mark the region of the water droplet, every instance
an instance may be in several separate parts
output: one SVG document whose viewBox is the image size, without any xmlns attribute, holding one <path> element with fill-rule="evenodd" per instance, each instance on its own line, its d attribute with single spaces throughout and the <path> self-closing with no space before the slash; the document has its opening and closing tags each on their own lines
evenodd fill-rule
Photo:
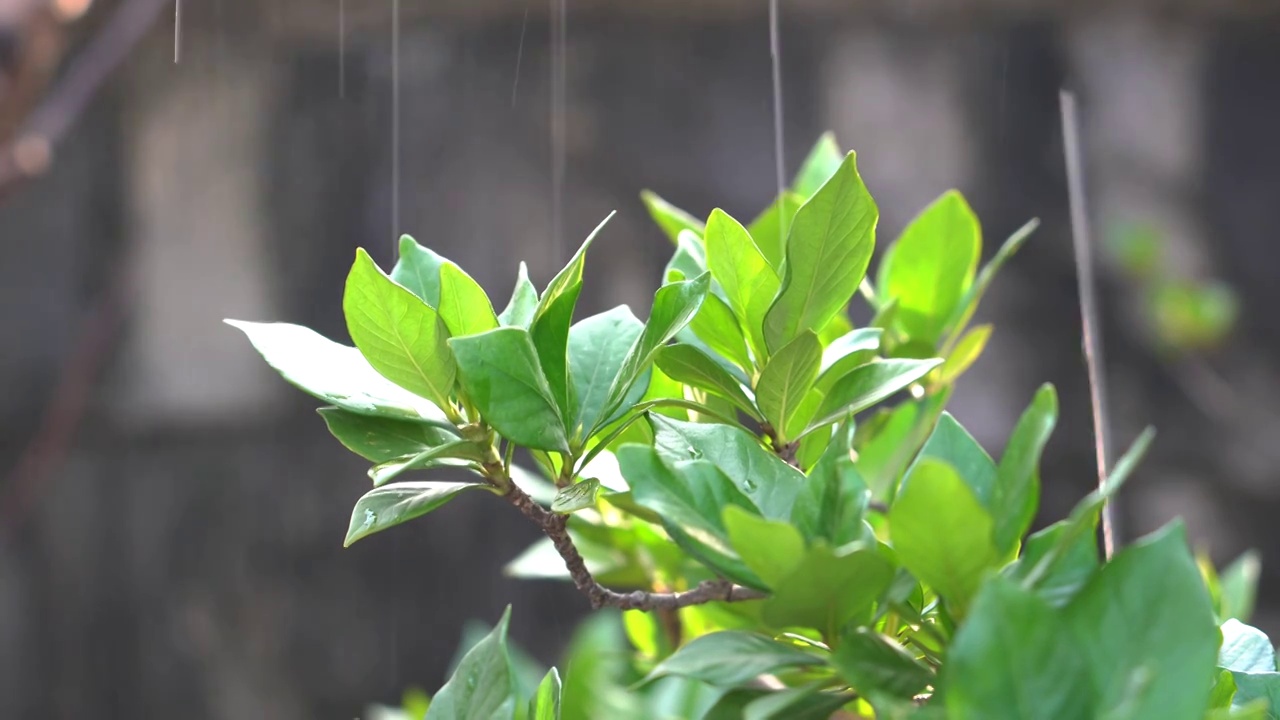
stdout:
<svg viewBox="0 0 1280 720">
<path fill-rule="evenodd" d="M 466 679 L 466 686 L 469 690 L 473 690 L 477 685 L 477 677 L 474 675 L 468 675 Z"/>
<path fill-rule="evenodd" d="M 701 451 L 691 447 L 689 450 L 689 454 L 691 458 L 696 460 L 702 458 L 703 454 Z"/>
<path fill-rule="evenodd" d="M 756 491 L 758 487 L 756 482 L 749 479 L 743 480 L 742 486 L 745 491 L 749 493 L 752 493 Z"/>
<path fill-rule="evenodd" d="M 377 520 L 377 515 L 372 511 L 366 508 L 365 513 L 365 517 L 361 528 L 366 529 L 372 527 Z"/>
</svg>

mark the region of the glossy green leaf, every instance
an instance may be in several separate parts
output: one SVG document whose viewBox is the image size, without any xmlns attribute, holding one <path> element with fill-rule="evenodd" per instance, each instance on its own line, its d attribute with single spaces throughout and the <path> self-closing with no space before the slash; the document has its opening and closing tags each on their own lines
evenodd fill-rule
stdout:
<svg viewBox="0 0 1280 720">
<path fill-rule="evenodd" d="M 881 360 L 873 361 L 854 369 L 834 384 L 826 394 L 809 429 L 834 422 L 848 414 L 856 414 L 884 400 L 921 379 L 943 361 L 936 359 L 926 360 Z"/>
<path fill-rule="evenodd" d="M 695 278 L 704 273 L 708 272 L 706 260 L 706 253 L 700 233 L 684 230 L 679 234 L 676 245 L 676 249 L 665 268 L 663 277 L 665 283 L 675 282 Z"/>
<path fill-rule="evenodd" d="M 682 343 L 663 347 L 656 356 L 655 363 L 667 376 L 682 383 L 711 392 L 730 401 L 739 409 L 752 416 L 759 416 L 755 406 L 740 384 L 731 374 L 700 350 L 690 345 Z"/>
<path fill-rule="evenodd" d="M 1240 556 L 1223 570 L 1220 577 L 1223 611 L 1224 618 L 1235 618 L 1246 623 L 1252 615 L 1257 593 L 1257 587 L 1261 566 L 1260 558 L 1256 551 L 1250 550 Z"/>
<path fill-rule="evenodd" d="M 487 294 L 478 283 L 454 263 L 447 263 L 440 268 L 441 295 L 439 313 L 451 336 L 457 337 L 481 333 L 499 327 L 499 322 Z"/>
<path fill-rule="evenodd" d="M 710 276 L 705 274 L 695 279 L 666 285 L 657 291 L 649 318 L 643 331 L 629 349 L 627 355 L 610 387 L 602 416 L 609 417 L 621 405 L 635 383 L 650 366 L 656 353 L 682 329 L 686 326 L 700 308 L 710 286 Z"/>
<path fill-rule="evenodd" d="M 1058 720 L 1064 718 L 1105 718 L 1097 701 L 1084 651 L 1076 645 L 1068 621 L 1041 598 L 1004 579 L 996 578 L 986 583 L 949 648 L 942 675 L 941 694 L 945 700 L 948 718 L 955 720 Z M 1124 715 L 1131 718 L 1160 716 Z"/>
<path fill-rule="evenodd" d="M 600 480 L 596 479 L 587 479 L 564 488 L 559 491 L 551 505 L 551 510 L 556 513 L 569 514 L 585 508 L 594 507 L 596 498 L 601 488 Z"/>
<path fill-rule="evenodd" d="M 484 460 L 483 449 L 472 442 L 458 439 L 424 450 L 414 455 L 404 456 L 380 463 L 369 470 L 368 474 L 375 487 L 384 485 L 408 471 L 444 466 L 464 466 L 471 462 L 478 463 Z"/>
<path fill-rule="evenodd" d="M 748 232 L 761 252 L 772 268 L 780 270 L 785 257 L 786 239 L 794 220 L 795 215 L 804 202 L 804 198 L 794 192 L 784 191 L 748 227 Z"/>
<path fill-rule="evenodd" d="M 1060 521 L 1030 536 L 1023 547 L 1018 560 L 1006 570 L 1008 576 L 1015 580 L 1021 581 L 1052 606 L 1062 607 L 1069 603 L 1100 567 L 1096 538 L 1093 533 L 1077 533 L 1074 539 L 1068 542 L 1064 539 L 1070 530 L 1068 521 Z M 1029 576 L 1051 552 L 1060 552 L 1060 557 L 1049 570 L 1031 582 L 1026 582 Z"/>
<path fill-rule="evenodd" d="M 717 296 L 709 293 L 699 311 L 690 322 L 686 330 L 691 332 L 711 349 L 743 370 L 750 370 L 753 366 L 745 338 L 732 311 L 726 303 Z"/>
<path fill-rule="evenodd" d="M 360 415 L 445 422 L 445 415 L 433 403 L 394 384 L 375 371 L 358 349 L 333 342 L 305 327 L 284 323 L 259 323 L 226 319 L 227 324 L 242 331 L 270 366 L 292 385 L 315 397 L 340 408 Z"/>
<path fill-rule="evenodd" d="M 674 244 L 682 231 L 690 231 L 701 237 L 705 224 L 688 213 L 667 202 L 653 192 L 647 190 L 641 192 L 641 198 L 652 218 Z"/>
<path fill-rule="evenodd" d="M 822 347 L 814 333 L 806 330 L 772 356 L 761 374 L 756 386 L 756 400 L 761 412 L 781 442 L 790 441 L 791 421 L 817 378 L 822 358 Z"/>
<path fill-rule="evenodd" d="M 536 288 L 530 280 L 526 263 L 522 261 L 519 265 L 516 284 L 511 297 L 507 306 L 498 316 L 499 324 L 506 326 L 512 326 L 529 329 L 536 313 L 539 298 Z"/>
<path fill-rule="evenodd" d="M 1219 635 L 1210 600 L 1185 539 L 1182 525 L 1175 523 L 1117 553 L 1067 607 L 1072 635 L 1084 650 L 1087 668 L 1100 695 L 1099 709 L 1115 708 L 1127 699 L 1132 707 L 1126 717 L 1199 720 L 1208 701 L 1219 643 Z M 1144 677 L 1144 691 L 1134 697 L 1129 691 L 1136 673 Z"/>
<path fill-rule="evenodd" d="M 736 506 L 730 505 L 724 509 L 723 520 L 731 544 L 746 565 L 771 587 L 777 587 L 790 573 L 805 554 L 805 540 L 794 527 L 787 523 L 769 520 Z"/>
<path fill-rule="evenodd" d="M 971 329 L 962 337 L 947 357 L 939 371 L 937 384 L 946 384 L 953 383 L 975 363 L 987 345 L 993 330 L 993 325 L 981 325 Z"/>
<path fill-rule="evenodd" d="M 399 257 L 390 274 L 390 278 L 398 284 L 404 287 L 433 308 L 439 308 L 441 283 L 440 276 L 441 267 L 449 261 L 435 252 L 419 244 L 410 235 L 402 235 L 399 242 Z"/>
<path fill-rule="evenodd" d="M 1273 672 L 1277 670 L 1275 649 L 1267 635 L 1260 630 L 1234 619 L 1227 619 L 1220 627 L 1222 635 L 1222 642 L 1218 655 L 1218 666 L 1236 672 Z"/>
<path fill-rule="evenodd" d="M 974 494 L 951 466 L 936 460 L 926 459 L 916 464 L 889 512 L 890 534 L 900 561 L 921 580 L 947 599 L 955 614 L 963 615 L 983 579 L 998 562 L 1001 554 L 992 542 L 993 519 Z"/>
<path fill-rule="evenodd" d="M 763 354 L 764 345 L 763 324 L 765 315 L 778 291 L 781 281 L 744 226 L 718 208 L 711 214 L 708 220 L 704 237 L 707 264 L 712 276 L 724 291 L 729 305 L 745 330 L 745 335 L 759 357 Z"/>
<path fill-rule="evenodd" d="M 467 337 L 450 339 L 450 344 L 457 359 L 462 386 L 485 420 L 505 438 L 525 447 L 550 451 L 569 452 L 564 425 L 541 367 L 529 333 L 519 328 L 506 327 Z"/>
<path fill-rule="evenodd" d="M 448 407 L 456 376 L 456 365 L 447 345 L 448 333 L 436 312 L 415 295 L 386 276 L 363 249 L 359 249 L 346 283 L 343 304 L 348 330 L 355 344 L 375 370 L 396 384 L 433 402 L 442 409 Z"/>
<path fill-rule="evenodd" d="M 859 627 L 844 636 L 830 661 L 840 675 L 857 691 L 864 696 L 883 693 L 902 698 L 909 699 L 920 693 L 936 679 L 930 668 L 893 640 L 866 627 Z"/>
<path fill-rule="evenodd" d="M 808 154 L 792 184 L 792 190 L 802 198 L 807 199 L 815 194 L 839 169 L 845 158 L 838 145 L 833 133 L 827 132 L 822 135 Z"/>
<path fill-rule="evenodd" d="M 399 483 L 370 490 L 358 500 L 353 510 L 350 526 L 343 546 L 347 546 L 368 536 L 425 515 L 446 503 L 459 493 L 467 490 L 488 489 L 486 485 L 480 483 L 432 482 Z"/>
<path fill-rule="evenodd" d="M 721 424 L 691 423 L 659 416 L 650 416 L 655 433 L 655 450 L 669 463 L 695 458 L 709 462 L 727 476 L 750 502 L 747 507 L 756 507 L 764 518 L 787 521 L 805 478 L 802 474 L 762 447 L 756 439 L 741 429 Z"/>
<path fill-rule="evenodd" d="M 1210 698 L 1209 705 L 1209 710 L 1229 710 L 1237 690 L 1237 687 L 1231 672 L 1227 670 L 1222 670 L 1216 675 Z M 1207 720 L 1215 720 L 1218 715 L 1211 713 L 1207 716 Z"/>
<path fill-rule="evenodd" d="M 439 426 L 421 422 L 358 414 L 335 407 L 326 407 L 318 410 L 331 433 L 348 449 L 369 460 L 379 463 L 406 456 L 411 456 L 456 439 L 457 435 Z"/>
<path fill-rule="evenodd" d="M 644 326 L 625 305 L 590 317 L 573 325 L 569 332 L 568 349 L 570 375 L 574 396 L 577 401 L 573 416 L 567 420 L 574 435 L 580 435 L 617 418 L 603 416 L 611 384 L 625 360 L 630 347 L 641 334 Z M 646 384 L 637 383 L 622 404 L 628 407 L 638 402 L 645 392 Z"/>
<path fill-rule="evenodd" d="M 977 218 L 961 194 L 953 190 L 944 194 L 918 215 L 889 248 L 880 267 L 877 289 L 880 298 L 895 298 L 898 305 L 896 322 L 912 339 L 931 344 L 937 343 L 963 295 L 972 284 L 981 252 L 981 231 Z"/>
<path fill-rule="evenodd" d="M 561 720 L 561 704 L 562 686 L 558 671 L 553 667 L 548 672 L 540 684 L 532 701 L 529 716 L 533 720 Z"/>
<path fill-rule="evenodd" d="M 1022 247 L 1039 225 L 1039 219 L 1033 219 L 1020 228 L 1004 242 L 992 259 L 985 264 L 958 304 L 950 320 L 947 324 L 948 332 L 954 335 L 964 330 L 977 308 L 986 291 L 1003 265 Z"/>
<path fill-rule="evenodd" d="M 433 698 L 425 720 L 489 720 L 500 717 L 511 717 L 515 711 L 516 687 L 507 646 L 507 639 L 510 611 L 509 606 L 492 632 L 472 648 L 464 657 L 450 679 Z"/>
<path fill-rule="evenodd" d="M 793 506 L 792 521 L 809 540 L 822 539 L 837 547 L 857 538 L 861 530 L 861 521 L 870 495 L 863 480 L 857 471 L 851 456 L 853 428 L 850 423 L 837 428 L 823 454 L 806 478 Z"/>
<path fill-rule="evenodd" d="M 818 381 L 818 387 L 825 392 L 836 381 L 850 370 L 869 361 L 872 353 L 879 348 L 881 338 L 884 331 L 880 328 L 867 327 L 849 331 L 827 344 L 823 351 L 820 369 L 823 379 Z"/>
<path fill-rule="evenodd" d="M 997 477 L 997 467 L 990 457 L 980 445 L 960 424 L 950 413 L 944 412 L 921 451 L 919 457 L 941 460 L 952 466 L 973 492 L 975 496 L 984 507 L 991 509 Z"/>
<path fill-rule="evenodd" d="M 1046 384 L 1040 388 L 1015 427 L 998 467 L 996 480 L 991 497 L 991 509 L 996 522 L 995 535 L 997 545 L 1003 553 L 1009 551 L 1022 537 L 1033 522 L 1038 505 L 1040 489 L 1039 470 L 1040 457 L 1057 421 L 1058 405 L 1056 393 L 1052 385 Z"/>
<path fill-rule="evenodd" d="M 844 309 L 862 281 L 873 250 L 878 211 L 856 170 L 854 156 L 851 152 L 832 177 L 797 213 L 789 236 L 781 288 L 766 316 L 764 332 L 769 351 L 777 351 L 805 329 L 818 331 L 838 312 Z"/>
<path fill-rule="evenodd" d="M 691 677 L 717 686 L 734 687 L 744 685 L 761 675 L 784 669 L 819 665 L 823 663 L 821 658 L 792 646 L 755 633 L 732 631 L 723 631 L 696 638 L 658 665 L 649 675 L 650 680 L 669 675 Z"/>
<path fill-rule="evenodd" d="M 865 547 L 859 543 L 838 549 L 817 545 L 809 549 L 791 573 L 777 583 L 771 596 L 762 603 L 763 619 L 773 627 L 782 628 L 796 626 L 813 628 L 832 638 L 848 620 L 870 609 L 875 600 L 888 586 L 893 576 L 893 566 L 875 547 Z"/>
</svg>

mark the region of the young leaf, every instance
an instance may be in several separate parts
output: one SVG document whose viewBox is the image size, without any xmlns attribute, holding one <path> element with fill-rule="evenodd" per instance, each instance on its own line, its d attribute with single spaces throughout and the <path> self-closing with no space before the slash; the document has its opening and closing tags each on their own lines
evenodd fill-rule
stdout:
<svg viewBox="0 0 1280 720">
<path fill-rule="evenodd" d="M 569 514 L 595 505 L 596 495 L 600 492 L 601 485 L 599 479 L 587 479 L 564 488 L 559 491 L 551 505 L 551 510 L 556 513 Z"/>
<path fill-rule="evenodd" d="M 711 392 L 732 402 L 737 408 L 754 417 L 759 415 L 754 403 L 746 394 L 738 380 L 703 352 L 691 345 L 681 343 L 663 347 L 655 358 L 656 365 L 669 377 L 685 384 Z"/>
<path fill-rule="evenodd" d="M 226 319 L 227 324 L 242 331 L 270 366 L 291 384 L 316 398 L 356 414 L 367 416 L 445 422 L 445 416 L 435 405 L 389 381 L 373 369 L 358 349 L 333 342 L 305 327 L 284 323 L 258 323 Z"/>
<path fill-rule="evenodd" d="M 701 235 L 692 231 L 684 230 L 679 234 L 675 250 L 664 271 L 664 283 L 675 282 L 697 277 L 707 271 L 706 254 Z"/>
<path fill-rule="evenodd" d="M 1005 241 L 991 260 L 983 267 L 958 304 L 950 320 L 946 325 L 948 331 L 953 336 L 964 330 L 999 269 L 1017 252 L 1039 225 L 1039 219 L 1033 219 L 1024 225 Z"/>
<path fill-rule="evenodd" d="M 723 521 L 733 548 L 746 564 L 771 588 L 778 587 L 801 560 L 805 551 L 804 539 L 796 529 L 788 523 L 768 520 L 731 504 L 723 511 Z"/>
<path fill-rule="evenodd" d="M 451 336 L 458 337 L 476 334 L 499 327 L 499 323 L 487 294 L 478 283 L 454 263 L 447 263 L 440 268 L 440 290 L 441 294 L 439 313 Z"/>
<path fill-rule="evenodd" d="M 509 606 L 493 631 L 470 650 L 459 664 L 453 675 L 432 700 L 425 720 L 490 720 L 497 717 L 510 717 L 515 711 L 516 682 L 512 671 L 510 655 L 507 646 L 507 639 L 510 611 Z"/>
<path fill-rule="evenodd" d="M 919 454 L 919 458 L 934 458 L 945 462 L 954 468 L 984 507 L 990 509 L 997 478 L 997 468 L 987 453 L 960 424 L 951 414 L 944 412 Z"/>
<path fill-rule="evenodd" d="M 626 306 L 620 306 L 609 311 L 586 318 L 571 327 L 568 338 L 568 353 L 571 384 L 577 403 L 572 416 L 567 420 L 572 433 L 585 432 L 614 420 L 617 413 L 612 417 L 603 416 L 611 385 L 623 363 L 630 347 L 643 331 L 644 326 Z M 647 387 L 641 383 L 634 386 L 622 405 L 629 406 L 639 402 Z M 578 440 L 586 441 L 585 435 Z"/>
<path fill-rule="evenodd" d="M 456 375 L 456 367 L 447 343 L 448 333 L 435 310 L 384 274 L 363 249 L 359 249 L 346 283 L 343 306 L 350 335 L 371 366 L 386 378 L 412 392 L 429 399 L 442 409 L 448 409 Z"/>
<path fill-rule="evenodd" d="M 764 334 L 770 351 L 777 351 L 805 329 L 818 331 L 838 312 L 845 308 L 864 276 L 873 250 L 878 211 L 856 170 L 854 156 L 851 152 L 833 176 L 797 213 L 789 236 L 781 288 L 765 318 Z"/>
<path fill-rule="evenodd" d="M 440 303 L 440 269 L 448 260 L 428 248 L 420 245 L 410 235 L 403 235 L 399 242 L 399 258 L 389 275 L 391 279 L 411 292 L 432 308 L 438 308 Z"/>
<path fill-rule="evenodd" d="M 701 308 L 691 321 L 685 332 L 691 332 L 713 351 L 736 365 L 743 370 L 750 371 L 753 366 L 745 338 L 733 313 L 727 304 L 716 295 L 708 293 Z"/>
<path fill-rule="evenodd" d="M 763 356 L 764 345 L 762 324 L 779 287 L 779 278 L 746 229 L 721 210 L 717 209 L 712 211 L 707 223 L 704 239 L 707 265 L 713 277 L 724 291 L 730 306 L 746 331 L 746 337 L 758 356 Z"/>
<path fill-rule="evenodd" d="M 838 145 L 833 133 L 827 132 L 822 135 L 811 150 L 792 184 L 793 192 L 806 200 L 814 195 L 839 169 L 845 158 Z"/>
<path fill-rule="evenodd" d="M 700 237 L 704 230 L 704 224 L 688 213 L 667 202 L 653 192 L 647 190 L 641 192 L 641 198 L 648 211 L 653 219 L 673 243 L 677 242 L 679 236 L 682 231 L 689 231 Z"/>
<path fill-rule="evenodd" d="M 892 542 L 900 561 L 921 580 L 947 599 L 955 615 L 963 615 L 986 574 L 999 560 L 1000 554 L 992 541 L 993 519 L 981 505 L 971 490 L 949 465 L 936 460 L 927 459 L 917 463 L 890 510 L 889 519 Z"/>
<path fill-rule="evenodd" d="M 348 547 L 355 542 L 368 536 L 425 515 L 446 503 L 459 493 L 467 490 L 488 489 L 487 485 L 481 483 L 433 482 L 407 482 L 377 488 L 368 492 L 359 499 L 354 507 L 344 546 Z"/>
<path fill-rule="evenodd" d="M 761 374 L 756 387 L 756 400 L 761 412 L 774 430 L 781 442 L 789 441 L 788 432 L 792 419 L 817 378 L 822 358 L 822 347 L 814 333 L 806 330 L 772 356 Z"/>
<path fill-rule="evenodd" d="M 866 627 L 860 627 L 845 635 L 832 657 L 832 664 L 852 688 L 864 696 L 880 693 L 885 693 L 895 697 L 909 699 L 920 693 L 936 680 L 930 668 L 896 642 Z"/>
<path fill-rule="evenodd" d="M 536 694 L 532 700 L 529 714 L 530 720 L 561 720 L 561 681 L 557 670 L 553 667 L 548 672 L 538 687 Z"/>
<path fill-rule="evenodd" d="M 528 330 L 531 325 L 536 311 L 539 298 L 535 287 L 529 279 L 527 265 L 522 261 L 519 265 L 516 284 L 511 298 L 506 308 L 499 314 L 498 318 L 500 325 L 520 327 Z"/>
<path fill-rule="evenodd" d="M 834 367 L 850 359 L 856 359 L 861 354 L 873 352 L 879 348 L 881 338 L 884 331 L 880 328 L 868 327 L 850 331 L 838 337 L 824 347 L 822 355 L 820 370 L 824 375 L 832 371 Z M 867 360 L 861 360 L 858 365 L 864 364 Z M 846 369 L 853 369 L 853 365 Z M 839 376 L 845 374 L 840 371 Z"/>
<path fill-rule="evenodd" d="M 1041 453 L 1051 434 L 1057 419 L 1058 407 L 1056 392 L 1051 385 L 1046 384 L 1038 390 L 1030 406 L 1023 414 L 1013 432 L 999 464 L 992 500 L 992 513 L 996 520 L 995 535 L 997 546 L 1003 553 L 1009 551 L 1022 537 L 1033 522 L 1039 499 L 1039 465 Z"/>
<path fill-rule="evenodd" d="M 629 394 L 632 387 L 650 365 L 656 352 L 686 326 L 701 306 L 710 286 L 710 275 L 704 274 L 695 279 L 666 285 L 657 291 L 649 319 L 642 333 L 631 346 L 622 364 L 610 387 L 601 417 L 611 417 Z"/>
<path fill-rule="evenodd" d="M 796 213 L 803 204 L 805 198 L 793 192 L 784 191 L 767 209 L 748 226 L 748 232 L 758 248 L 774 270 L 780 270 L 785 257 L 786 239 Z"/>
<path fill-rule="evenodd" d="M 478 463 L 484 460 L 483 449 L 470 441 L 458 439 L 421 451 L 414 455 L 404 456 L 383 462 L 370 469 L 368 474 L 376 488 L 388 483 L 407 471 L 443 466 L 465 466 L 473 462 Z"/>
<path fill-rule="evenodd" d="M 1023 547 L 1019 559 L 1006 569 L 1007 576 L 1022 583 L 1054 607 L 1062 607 L 1068 604 L 1089 580 L 1100 566 L 1095 535 L 1088 533 L 1078 533 L 1073 541 L 1064 544 L 1064 535 L 1070 531 L 1068 521 L 1060 521 L 1030 536 Z M 1050 552 L 1061 552 L 1060 556 L 1051 569 L 1032 582 L 1027 582 L 1028 578 Z"/>
<path fill-rule="evenodd" d="M 977 218 L 963 197 L 957 191 L 948 191 L 917 216 L 889 249 L 881 265 L 877 285 L 879 298 L 895 298 L 898 302 L 897 323 L 911 338 L 931 345 L 936 344 L 962 297 L 973 281 L 981 251 L 981 231 Z"/>
<path fill-rule="evenodd" d="M 717 686 L 734 687 L 744 685 L 761 675 L 784 669 L 820 665 L 824 663 L 820 657 L 759 634 L 736 631 L 722 631 L 696 638 L 660 664 L 650 674 L 646 680 L 672 675 L 694 678 Z"/>
<path fill-rule="evenodd" d="M 1220 577 L 1223 611 L 1224 618 L 1234 618 L 1246 623 L 1251 617 L 1256 599 L 1258 578 L 1260 574 L 1260 559 L 1256 551 L 1251 550 L 1244 553 L 1223 570 Z"/>
<path fill-rule="evenodd" d="M 369 460 L 379 463 L 401 457 L 414 455 L 456 439 L 457 435 L 438 426 L 427 423 L 381 417 L 362 415 L 335 407 L 326 407 L 318 410 L 331 433 L 348 449 Z"/>
<path fill-rule="evenodd" d="M 817 629 L 829 638 L 834 636 L 846 621 L 870 609 L 875 600 L 888 586 L 893 576 L 893 566 L 877 549 L 856 543 L 836 550 L 824 545 L 817 545 L 809 549 L 790 574 L 777 583 L 770 598 L 763 601 L 763 620 L 776 628 L 797 626 Z"/>
<path fill-rule="evenodd" d="M 568 453 L 569 449 L 564 425 L 539 362 L 538 357 L 528 333 L 522 329 L 507 327 L 472 336 L 450 339 L 450 344 L 457 359 L 462 386 L 485 420 L 505 438 L 527 448 Z"/>
<path fill-rule="evenodd" d="M 936 384 L 941 385 L 953 383 L 974 364 L 985 348 L 993 330 L 993 326 L 988 324 L 975 327 L 966 333 L 958 342 L 955 347 L 948 355 L 940 370 Z"/>
<path fill-rule="evenodd" d="M 810 424 L 807 432 L 819 426 L 830 424 L 848 414 L 855 414 L 887 398 L 922 378 L 943 361 L 936 359 L 926 360 L 895 360 L 873 361 L 854 369 L 834 384 L 824 398 L 817 412 L 817 417 Z"/>
</svg>

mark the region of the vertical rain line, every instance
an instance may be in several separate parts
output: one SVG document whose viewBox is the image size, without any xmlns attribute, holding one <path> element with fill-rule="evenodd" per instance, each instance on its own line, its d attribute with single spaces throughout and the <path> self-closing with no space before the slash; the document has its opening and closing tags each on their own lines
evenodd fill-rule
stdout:
<svg viewBox="0 0 1280 720">
<path fill-rule="evenodd" d="M 518 48 L 517 55 L 512 94 L 512 108 L 514 109 L 516 105 L 518 84 L 523 53 L 523 49 L 528 22 L 529 7 L 526 5 L 524 12 Z"/>
<path fill-rule="evenodd" d="M 346 74 L 345 61 L 345 41 L 346 35 L 345 12 L 345 0 L 339 0 L 338 37 L 339 65 L 338 82 L 340 99 L 345 99 Z"/>
<path fill-rule="evenodd" d="M 175 0 L 174 7 L 174 63 L 176 64 L 180 62 L 182 34 L 182 0 Z"/>
<path fill-rule="evenodd" d="M 781 57 L 778 0 L 769 0 L 769 25 L 771 60 L 776 181 L 777 185 L 777 201 L 781 210 L 782 197 L 785 187 L 785 175 L 783 97 L 781 69 Z M 779 230 L 781 235 L 779 247 L 784 247 L 788 231 L 785 218 L 780 214 Z"/>
<path fill-rule="evenodd" d="M 567 0 L 551 0 L 551 108 L 552 202 L 551 255 L 558 260 L 561 253 L 563 228 L 563 193 L 565 177 L 566 155 L 565 141 L 566 79 Z"/>
<path fill-rule="evenodd" d="M 1095 448 L 1099 487 L 1105 484 L 1110 465 L 1110 430 L 1108 422 L 1107 395 L 1102 367 L 1103 353 L 1091 248 L 1091 237 L 1083 172 L 1083 153 L 1081 145 L 1078 111 L 1074 94 L 1062 90 L 1060 97 L 1068 188 L 1082 322 L 1083 346 L 1090 389 L 1095 439 Z M 1114 553 L 1116 541 L 1114 502 L 1113 497 L 1102 509 L 1102 529 L 1105 557 L 1110 559 Z"/>
<path fill-rule="evenodd" d="M 399 48 L 400 42 L 400 0 L 392 0 L 392 124 L 391 133 L 392 155 L 391 161 L 392 169 L 391 217 L 392 231 L 392 248 L 393 256 L 396 251 L 400 229 L 400 66 L 399 62 L 400 56 Z"/>
</svg>

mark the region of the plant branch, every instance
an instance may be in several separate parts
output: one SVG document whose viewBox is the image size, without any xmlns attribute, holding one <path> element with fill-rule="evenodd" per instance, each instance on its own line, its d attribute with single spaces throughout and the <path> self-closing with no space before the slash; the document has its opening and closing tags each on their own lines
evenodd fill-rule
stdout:
<svg viewBox="0 0 1280 720">
<path fill-rule="evenodd" d="M 551 541 L 565 563 L 575 585 L 589 600 L 593 608 L 614 607 L 626 610 L 670 610 L 717 601 L 731 602 L 761 599 L 767 596 L 756 590 L 736 585 L 723 579 L 702 582 L 696 587 L 685 592 L 667 593 L 640 591 L 621 593 L 602 586 L 591 574 L 567 530 L 568 516 L 550 512 L 540 506 L 512 481 L 503 496 L 524 515 L 536 524 Z"/>
</svg>

